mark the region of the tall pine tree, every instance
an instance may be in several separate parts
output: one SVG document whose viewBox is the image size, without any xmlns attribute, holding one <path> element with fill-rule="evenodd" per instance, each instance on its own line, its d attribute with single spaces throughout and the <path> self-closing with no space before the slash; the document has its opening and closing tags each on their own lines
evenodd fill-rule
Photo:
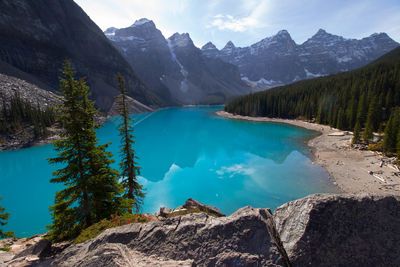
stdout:
<svg viewBox="0 0 400 267">
<path fill-rule="evenodd" d="M 6 213 L 4 208 L 0 206 L 0 226 L 2 227 L 6 225 L 7 225 L 8 222 L 7 221 L 9 217 L 9 213 Z M 14 236 L 14 233 L 12 232 L 3 232 L 2 228 L 1 230 L 0 228 L 0 239 Z M 1 198 L 0 198 L 1 201 L 3 199 Z"/>
<path fill-rule="evenodd" d="M 380 105 L 377 101 L 376 97 L 373 97 L 369 105 L 367 117 L 367 120 L 363 136 L 364 141 L 368 142 L 373 139 L 373 132 L 377 130 L 381 121 L 381 109 Z"/>
<path fill-rule="evenodd" d="M 118 110 L 122 118 L 122 121 L 119 127 L 119 130 L 121 138 L 121 148 L 120 153 L 122 160 L 120 164 L 122 179 L 122 184 L 125 190 L 125 197 L 130 200 L 131 200 L 135 211 L 139 213 L 140 207 L 143 203 L 143 199 L 145 196 L 142 185 L 138 184 L 137 177 L 140 173 L 140 169 L 136 161 L 137 157 L 133 148 L 135 142 L 133 133 L 134 131 L 133 125 L 134 121 L 129 114 L 127 96 L 127 92 L 125 86 L 125 81 L 119 72 L 117 75 L 117 82 L 120 90 L 120 94 L 118 97 Z M 131 214 L 133 209 L 128 209 Z"/>
<path fill-rule="evenodd" d="M 95 122 L 97 111 L 94 107 L 94 103 L 89 98 L 89 88 L 83 78 L 78 80 L 74 78 L 75 73 L 70 63 L 66 60 L 60 79 L 60 91 L 64 97 L 58 108 L 58 119 L 62 124 L 64 130 L 61 135 L 62 139 L 54 143 L 55 149 L 58 153 L 57 157 L 49 159 L 50 164 L 60 164 L 64 166 L 53 173 L 54 177 L 50 182 L 55 183 L 60 183 L 64 185 L 64 189 L 56 192 L 55 203 L 50 209 L 52 211 L 53 223 L 49 228 L 51 238 L 55 241 L 67 240 L 76 237 L 81 230 L 115 213 L 121 213 L 128 207 L 127 202 L 120 196 L 123 192 L 122 186 L 117 181 L 119 173 L 110 166 L 113 162 L 111 153 L 106 151 L 108 144 L 99 146 L 95 131 L 100 125 Z"/>
<path fill-rule="evenodd" d="M 399 110 L 394 110 L 391 115 L 387 124 L 385 128 L 383 142 L 383 150 L 387 153 L 391 154 L 396 152 L 397 142 L 398 142 L 397 138 L 399 130 L 400 120 L 400 114 Z"/>
</svg>

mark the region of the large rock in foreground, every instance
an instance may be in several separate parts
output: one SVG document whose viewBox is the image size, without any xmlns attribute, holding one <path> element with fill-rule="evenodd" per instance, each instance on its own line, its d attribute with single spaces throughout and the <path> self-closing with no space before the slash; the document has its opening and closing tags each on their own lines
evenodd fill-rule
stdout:
<svg viewBox="0 0 400 267">
<path fill-rule="evenodd" d="M 135 266 L 130 258 L 130 254 L 138 252 L 153 257 L 163 257 L 163 262 L 167 259 L 178 261 L 174 264 L 195 264 L 203 266 L 277 266 L 274 262 L 280 263 L 280 256 L 268 232 L 269 224 L 273 223 L 272 216 L 268 210 L 245 207 L 228 217 L 215 218 L 204 213 L 191 214 L 144 224 L 132 224 L 107 230 L 96 238 L 79 245 L 72 246 L 59 255 L 53 262 L 52 266 Z"/>
<path fill-rule="evenodd" d="M 386 196 L 366 196 L 317 194 L 290 202 L 276 209 L 273 216 L 268 209 L 258 209 L 247 207 L 240 209 L 228 217 L 217 217 L 201 213 L 197 213 L 174 217 L 144 224 L 137 223 L 109 229 L 97 237 L 84 243 L 70 246 L 54 257 L 42 258 L 35 248 L 28 249 L 10 262 L 9 255 L 0 256 L 0 264 L 4 263 L 8 266 L 20 266 L 19 263 L 30 261 L 38 255 L 36 263 L 46 266 L 51 262 L 52 266 L 267 266 L 400 266 L 400 197 Z M 190 200 L 186 203 L 189 208 L 200 205 L 196 200 Z"/>
<path fill-rule="evenodd" d="M 393 197 L 339 195 L 318 194 L 290 202 L 276 209 L 274 215 L 276 226 L 287 253 L 293 266 L 400 266 L 400 200 Z"/>
</svg>

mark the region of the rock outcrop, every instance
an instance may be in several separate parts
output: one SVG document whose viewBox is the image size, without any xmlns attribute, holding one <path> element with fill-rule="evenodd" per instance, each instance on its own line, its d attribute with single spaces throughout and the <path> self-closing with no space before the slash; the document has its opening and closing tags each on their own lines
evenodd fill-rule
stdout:
<svg viewBox="0 0 400 267">
<path fill-rule="evenodd" d="M 227 217 L 214 217 L 202 212 L 169 218 L 143 224 L 137 223 L 109 229 L 97 237 L 84 243 L 70 246 L 52 258 L 47 258 L 34 263 L 58 266 L 228 266 L 400 266 L 400 201 L 400 197 L 386 196 L 315 194 L 283 205 L 277 208 L 273 214 L 267 209 L 244 207 Z M 47 251 L 31 248 L 29 253 L 21 253 L 25 258 L 16 257 L 10 262 L 18 262 L 32 260 L 32 251 Z M 199 204 L 194 200 L 189 200 L 188 206 Z M 47 249 L 44 241 L 39 247 Z M 4 255 L 3 259 L 10 256 Z"/>
<path fill-rule="evenodd" d="M 277 208 L 274 212 L 274 217 L 280 237 L 293 266 L 400 266 L 400 198 L 377 196 L 330 195 L 326 194 L 318 194 L 290 202 Z"/>
<path fill-rule="evenodd" d="M 183 208 L 190 210 L 191 209 L 198 209 L 209 214 L 217 217 L 221 217 L 225 216 L 218 208 L 207 205 L 205 205 L 198 201 L 194 199 L 191 198 L 187 200 L 183 206 Z"/>
<path fill-rule="evenodd" d="M 203 204 L 195 199 L 189 198 L 185 203 L 183 206 L 180 206 L 173 210 L 172 210 L 167 207 L 160 207 L 160 211 L 154 214 L 157 218 L 166 218 L 170 217 L 183 215 L 191 213 L 198 213 L 203 212 L 209 215 L 216 217 L 223 217 L 225 216 L 218 208 Z"/>
<path fill-rule="evenodd" d="M 252 266 L 263 265 L 274 266 L 276 262 L 280 262 L 278 252 L 268 232 L 267 224 L 272 221 L 272 215 L 263 209 L 256 209 L 249 207 L 244 207 L 228 217 L 215 218 L 204 213 L 198 213 L 175 217 L 159 221 L 142 224 L 132 224 L 107 230 L 96 238 L 82 244 L 72 246 L 56 257 L 52 264 L 54 266 L 106 266 L 133 266 L 130 262 L 129 255 L 133 250 L 146 255 L 150 255 L 178 261 L 193 261 L 196 265 L 205 266 Z M 103 257 L 104 252 L 108 252 Z"/>
</svg>

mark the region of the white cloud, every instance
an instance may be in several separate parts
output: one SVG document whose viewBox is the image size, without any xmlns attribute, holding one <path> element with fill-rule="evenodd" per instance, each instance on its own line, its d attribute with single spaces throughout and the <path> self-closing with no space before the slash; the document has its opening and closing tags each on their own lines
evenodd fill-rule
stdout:
<svg viewBox="0 0 400 267">
<path fill-rule="evenodd" d="M 223 15 L 219 14 L 215 16 L 214 16 L 213 20 L 208 26 L 208 28 L 215 27 L 219 29 L 220 30 L 230 30 L 236 32 L 242 32 L 248 30 L 249 28 L 257 26 L 258 22 L 257 20 L 251 17 L 248 17 L 237 19 L 230 15 Z"/>
<path fill-rule="evenodd" d="M 242 32 L 258 28 L 265 28 L 267 23 L 265 23 L 267 16 L 268 12 L 270 12 L 271 6 L 270 1 L 264 0 L 245 0 L 240 4 L 241 8 L 237 10 L 233 13 L 237 13 L 240 10 L 242 14 L 245 12 L 246 16 L 240 15 L 223 14 L 219 13 L 211 18 L 211 22 L 207 26 L 207 28 L 216 28 L 219 30 L 226 30 L 236 32 Z"/>
</svg>

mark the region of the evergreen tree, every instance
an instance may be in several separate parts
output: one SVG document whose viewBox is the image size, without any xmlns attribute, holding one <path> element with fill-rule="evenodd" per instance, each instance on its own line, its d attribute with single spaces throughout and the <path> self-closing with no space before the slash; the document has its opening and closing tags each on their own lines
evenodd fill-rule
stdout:
<svg viewBox="0 0 400 267">
<path fill-rule="evenodd" d="M 399 130 L 400 116 L 399 112 L 400 111 L 397 110 L 393 111 L 391 116 L 385 128 L 383 142 L 383 150 L 387 153 L 395 153 L 398 141 L 397 138 Z"/>
<path fill-rule="evenodd" d="M 2 227 L 6 225 L 7 225 L 7 221 L 9 217 L 9 213 L 6 213 L 4 208 L 0 206 L 0 226 Z M 12 232 L 3 232 L 2 228 L 1 230 L 0 228 L 0 239 L 3 238 L 13 237 L 14 235 L 14 233 Z M 1 198 L 0 198 L 1 201 L 3 199 Z"/>
<path fill-rule="evenodd" d="M 357 122 L 354 129 L 352 142 L 353 144 L 357 144 L 360 143 L 360 138 L 361 126 L 359 122 Z"/>
<path fill-rule="evenodd" d="M 129 206 L 120 196 L 123 192 L 121 185 L 117 182 L 118 172 L 110 166 L 113 162 L 111 153 L 105 151 L 109 144 L 99 145 L 95 131 L 100 125 L 95 122 L 97 111 L 94 107 L 94 103 L 89 98 L 89 89 L 84 79 L 74 80 L 75 73 L 70 63 L 66 60 L 60 79 L 60 91 L 64 97 L 58 108 L 58 119 L 62 124 L 64 130 L 61 135 L 62 139 L 54 143 L 55 149 L 58 153 L 57 157 L 49 159 L 50 164 L 63 164 L 63 168 L 59 169 L 53 173 L 54 177 L 50 182 L 55 183 L 62 183 L 65 188 L 60 191 L 56 192 L 55 203 L 50 209 L 52 212 L 53 224 L 49 226 L 51 239 L 58 241 L 71 239 L 77 236 L 81 230 L 105 218 L 109 218 L 111 214 L 120 213 Z"/>
<path fill-rule="evenodd" d="M 129 115 L 127 96 L 127 92 L 125 86 L 125 81 L 122 76 L 118 72 L 117 79 L 118 86 L 120 90 L 120 94 L 118 97 L 118 110 L 122 118 L 122 121 L 119 127 L 119 130 L 122 144 L 120 152 L 122 160 L 120 164 L 121 172 L 123 178 L 122 180 L 122 184 L 125 190 L 125 197 L 133 203 L 135 212 L 138 212 L 145 196 L 142 185 L 138 184 L 137 177 L 140 173 L 140 168 L 135 160 L 138 159 L 133 148 L 135 142 L 133 133 L 134 131 L 133 125 L 134 121 Z M 131 214 L 133 209 L 128 209 Z"/>
<path fill-rule="evenodd" d="M 374 116 L 373 112 L 375 112 L 375 107 L 374 109 L 375 103 L 373 102 L 371 102 L 369 106 L 369 112 L 368 110 L 367 120 L 363 134 L 363 140 L 366 142 L 368 142 L 373 139 L 374 121 Z"/>
<path fill-rule="evenodd" d="M 397 143 L 397 157 L 400 162 L 400 127 L 398 127 Z"/>
<path fill-rule="evenodd" d="M 343 109 L 339 109 L 338 115 L 337 118 L 336 128 L 340 129 L 344 129 L 346 128 L 345 123 L 346 123 L 346 119 L 345 114 Z"/>
<path fill-rule="evenodd" d="M 366 120 L 367 106 L 367 99 L 365 94 L 364 92 L 361 96 L 358 107 L 357 112 L 357 121 L 360 122 L 361 127 L 363 126 Z"/>
<path fill-rule="evenodd" d="M 377 130 L 381 121 L 381 112 L 380 103 L 376 101 L 378 100 L 374 96 L 370 102 L 368 110 L 367 120 L 364 133 L 363 135 L 363 139 L 367 142 L 373 138 L 373 132 Z"/>
<path fill-rule="evenodd" d="M 48 107 L 44 110 L 37 104 L 36 106 L 32 106 L 30 102 L 27 100 L 22 99 L 18 93 L 15 93 L 13 97 L 7 101 L 4 95 L 0 95 L 0 97 L 2 100 L 2 108 L 0 114 L 0 134 L 11 135 L 19 131 L 23 131 L 30 126 L 33 125 L 34 133 L 34 138 L 40 138 L 48 134 L 47 127 L 51 126 L 55 121 L 55 115 L 52 109 Z"/>
</svg>

